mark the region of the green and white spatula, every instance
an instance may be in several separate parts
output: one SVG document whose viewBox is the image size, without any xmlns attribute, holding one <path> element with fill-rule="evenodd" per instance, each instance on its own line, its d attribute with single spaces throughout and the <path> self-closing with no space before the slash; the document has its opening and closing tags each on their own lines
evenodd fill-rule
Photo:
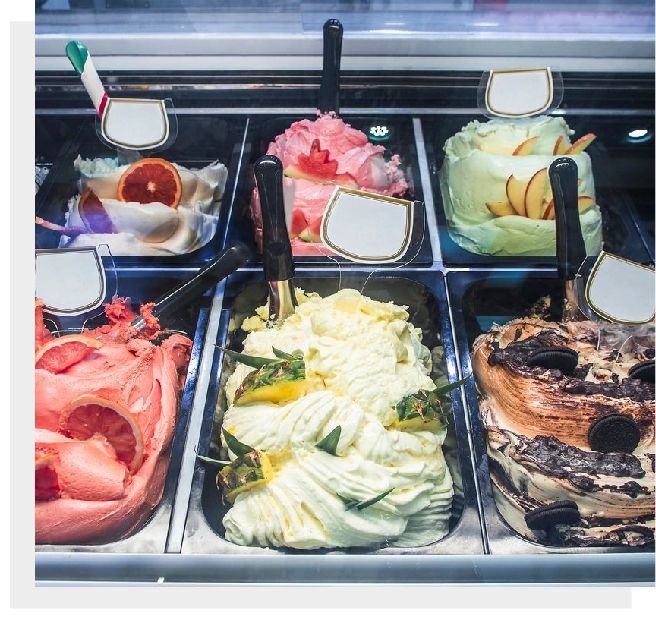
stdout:
<svg viewBox="0 0 656 619">
<path fill-rule="evenodd" d="M 78 41 L 70 41 L 65 48 L 67 56 L 81 79 L 92 101 L 100 119 L 100 129 L 103 139 L 111 145 L 121 149 L 136 150 L 156 149 L 166 143 L 170 133 L 169 121 L 164 101 L 159 99 L 123 98 L 110 98 L 103 87 L 86 46 Z"/>
</svg>

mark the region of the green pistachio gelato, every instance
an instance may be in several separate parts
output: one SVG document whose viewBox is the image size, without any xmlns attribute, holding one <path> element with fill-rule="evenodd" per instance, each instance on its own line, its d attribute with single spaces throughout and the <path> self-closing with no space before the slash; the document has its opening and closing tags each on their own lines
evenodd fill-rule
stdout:
<svg viewBox="0 0 656 619">
<path fill-rule="evenodd" d="M 473 253 L 489 255 L 518 256 L 542 256 L 555 255 L 555 221 L 536 219 L 515 215 L 498 217 L 488 210 L 486 203 L 507 201 L 506 184 L 512 174 L 520 181 L 528 181 L 538 170 L 549 167 L 556 158 L 552 153 L 558 137 L 562 136 L 566 148 L 571 145 L 570 137 L 573 133 L 561 117 L 541 117 L 523 121 L 492 120 L 485 123 L 473 121 L 448 140 L 444 146 L 445 160 L 439 176 L 449 234 L 458 245 Z M 580 214 L 581 227 L 588 255 L 600 253 L 602 243 L 601 213 L 597 204 Z M 596 198 L 589 154 L 568 155 L 577 163 L 579 174 L 579 195 Z M 538 139 L 530 155 L 515 156 L 511 153 L 522 143 L 536 135 Z"/>
</svg>

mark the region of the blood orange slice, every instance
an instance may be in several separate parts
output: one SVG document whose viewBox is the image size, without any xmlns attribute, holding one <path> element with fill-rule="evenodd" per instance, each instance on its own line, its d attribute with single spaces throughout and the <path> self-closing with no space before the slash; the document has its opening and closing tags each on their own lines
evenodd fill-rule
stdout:
<svg viewBox="0 0 656 619">
<path fill-rule="evenodd" d="M 112 446 L 119 461 L 125 464 L 131 473 L 135 473 L 139 468 L 143 460 L 143 439 L 141 430 L 135 418 L 127 409 L 116 403 L 94 395 L 87 395 L 76 399 L 63 409 L 60 415 L 60 428 L 67 436 L 80 440 L 87 440 L 98 434 L 103 435 Z"/>
<path fill-rule="evenodd" d="M 110 218 L 101 201 L 89 187 L 82 195 L 78 203 L 78 211 L 80 216 L 88 230 L 98 233 L 115 233 L 117 232 Z"/>
<path fill-rule="evenodd" d="M 49 453 L 44 450 L 35 450 L 35 500 L 40 501 L 49 500 L 59 496 L 60 488 L 57 473 L 55 467 L 55 457 L 53 453 Z"/>
<path fill-rule="evenodd" d="M 180 176 L 175 166 L 162 158 L 145 158 L 133 164 L 124 172 L 119 181 L 118 188 L 118 199 L 124 202 L 137 202 L 143 204 L 158 202 L 162 203 L 172 208 L 177 208 L 181 198 L 182 190 L 182 184 Z"/>
<path fill-rule="evenodd" d="M 35 369 L 43 369 L 53 373 L 58 373 L 63 371 L 82 360 L 89 352 L 103 347 L 103 342 L 84 335 L 72 334 L 53 339 L 47 342 L 38 349 L 35 354 Z"/>
</svg>

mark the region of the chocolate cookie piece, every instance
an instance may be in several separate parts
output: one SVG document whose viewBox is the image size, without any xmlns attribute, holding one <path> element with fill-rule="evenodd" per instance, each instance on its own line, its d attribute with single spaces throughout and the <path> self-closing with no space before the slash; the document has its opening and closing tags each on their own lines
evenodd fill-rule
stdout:
<svg viewBox="0 0 656 619">
<path fill-rule="evenodd" d="M 527 363 L 531 366 L 536 366 L 548 369 L 557 369 L 566 374 L 570 374 L 578 364 L 578 354 L 575 350 L 562 346 L 548 346 L 537 349 L 528 356 Z"/>
<path fill-rule="evenodd" d="M 636 379 L 646 382 L 655 383 L 655 361 L 651 359 L 636 364 L 629 369 L 628 374 L 629 378 Z"/>
<path fill-rule="evenodd" d="M 597 418 L 590 426 L 588 433 L 588 442 L 592 450 L 604 453 L 618 452 L 627 453 L 633 452 L 638 445 L 640 440 L 640 430 L 633 418 L 628 415 L 617 413 L 611 413 Z"/>
<path fill-rule="evenodd" d="M 529 512 L 525 516 L 525 522 L 530 529 L 535 529 L 548 530 L 559 524 L 577 524 L 580 520 L 580 514 L 577 504 L 571 500 L 563 500 L 544 505 Z"/>
</svg>

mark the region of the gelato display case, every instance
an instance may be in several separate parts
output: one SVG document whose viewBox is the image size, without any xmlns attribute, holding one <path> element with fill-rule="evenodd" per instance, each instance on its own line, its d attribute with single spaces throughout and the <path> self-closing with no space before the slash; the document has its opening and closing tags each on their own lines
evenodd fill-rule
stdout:
<svg viewBox="0 0 656 619">
<path fill-rule="evenodd" d="M 542 311 L 540 320 L 555 321 L 539 300 L 563 301 L 556 252 L 555 196 L 546 172 L 559 155 L 578 163 L 578 210 L 589 263 L 601 250 L 654 269 L 654 8 L 644 3 L 587 3 L 577 14 L 541 3 L 406 3 L 402 22 L 399 3 L 225 3 L 221 21 L 212 2 L 169 3 L 44 3 L 37 8 L 35 98 L 35 251 L 59 252 L 108 245 L 115 268 L 118 296 L 138 307 L 197 274 L 230 245 L 240 253 L 240 266 L 190 298 L 156 327 L 191 339 L 186 379 L 181 384 L 161 495 L 134 531 L 80 543 L 38 541 L 35 547 L 36 584 L 136 583 L 309 584 L 578 584 L 649 585 L 654 583 L 653 327 L 622 367 L 594 380 L 632 387 L 621 412 L 638 423 L 640 447 L 633 455 L 591 451 L 584 439 L 569 444 L 556 428 L 543 439 L 565 445 L 551 460 L 511 458 L 511 441 L 491 449 L 482 376 L 474 359 L 477 339 L 506 323 Z M 326 212 L 341 190 L 412 207 L 404 253 L 392 260 L 362 262 L 327 250 Z M 160 150 L 113 149 L 103 140 L 87 64 L 79 77 L 63 51 L 73 38 L 84 42 L 92 52 L 102 90 L 110 97 L 167 100 L 173 139 Z M 286 226 L 296 271 L 294 315 L 268 329 L 266 302 L 278 302 L 262 251 L 265 222 L 254 166 L 267 153 L 282 160 Z M 486 70 L 548 66 L 562 78 L 563 101 L 537 118 L 493 120 L 479 107 L 480 78 Z M 57 448 L 36 454 L 38 508 L 61 499 L 64 482 Z M 79 439 L 63 421 L 73 405 L 66 404 L 49 430 L 66 440 L 93 442 L 113 464 L 131 470 L 105 431 Z M 357 218 L 350 239 L 389 236 L 391 224 L 382 217 Z M 53 370 L 51 380 L 67 379 L 100 354 L 88 343 L 77 359 Z M 337 17 L 344 26 L 343 44 L 322 47 L 322 26 Z M 134 390 L 114 408 L 130 423 L 133 408 L 155 409 Z M 157 330 L 147 345 L 124 343 L 135 357 L 167 340 Z M 524 33 L 537 11 L 543 18 L 533 40 Z M 539 431 L 522 434 L 508 422 L 533 452 Z M 561 521 L 545 524 L 543 512 L 557 509 Z M 86 325 L 91 338 L 104 322 L 98 317 Z M 326 110 L 326 88 L 337 104 Z"/>
</svg>

